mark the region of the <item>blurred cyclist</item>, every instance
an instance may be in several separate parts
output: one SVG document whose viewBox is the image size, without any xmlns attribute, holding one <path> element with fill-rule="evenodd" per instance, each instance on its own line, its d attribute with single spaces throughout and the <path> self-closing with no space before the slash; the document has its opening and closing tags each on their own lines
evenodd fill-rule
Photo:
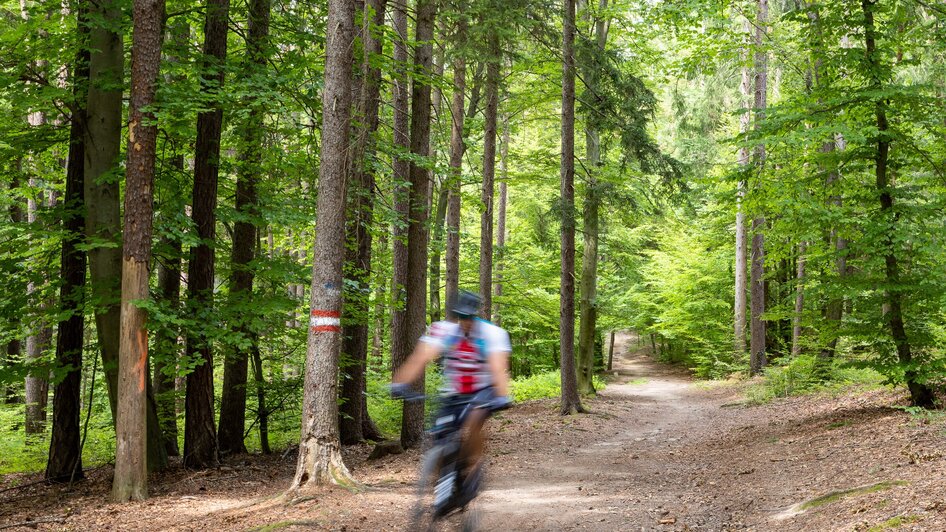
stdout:
<svg viewBox="0 0 946 532">
<path fill-rule="evenodd" d="M 484 440 L 482 429 L 486 419 L 491 412 L 508 408 L 512 403 L 508 387 L 507 361 L 511 351 L 509 335 L 505 330 L 477 316 L 481 306 L 481 298 L 473 292 L 461 291 L 454 299 L 455 303 L 450 310 L 457 321 L 440 321 L 432 324 L 408 359 L 395 373 L 391 390 L 393 397 L 404 397 L 410 395 L 410 384 L 422 374 L 427 364 L 443 356 L 444 384 L 440 391 L 441 395 L 452 400 L 442 401 L 443 406 L 435 419 L 439 420 L 458 415 L 463 403 L 476 402 L 476 407 L 466 419 L 464 425 L 463 451 L 470 459 L 467 475 L 477 470 L 483 453 Z"/>
</svg>

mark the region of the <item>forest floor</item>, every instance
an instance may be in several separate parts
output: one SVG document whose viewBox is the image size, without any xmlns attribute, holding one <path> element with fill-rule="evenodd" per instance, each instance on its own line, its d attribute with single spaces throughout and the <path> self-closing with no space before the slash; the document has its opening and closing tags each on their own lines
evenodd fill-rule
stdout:
<svg viewBox="0 0 946 532">
<path fill-rule="evenodd" d="M 747 406 L 743 394 L 745 383 L 701 384 L 691 379 L 684 370 L 655 363 L 630 335 L 621 335 L 616 345 L 614 373 L 605 392 L 584 401 L 591 414 L 567 417 L 558 416 L 558 400 L 523 403 L 492 418 L 487 487 L 479 502 L 483 530 L 584 530 L 607 531 L 652 530 L 946 530 L 946 414 L 911 415 L 899 407 L 907 403 L 902 393 L 886 389 L 860 390 L 783 399 L 763 406 Z M 339 488 L 315 491 L 290 501 L 280 496 L 294 474 L 295 454 L 227 458 L 220 469 L 200 473 L 176 469 L 152 478 L 150 500 L 123 505 L 109 503 L 110 466 L 88 472 L 89 479 L 69 489 L 36 485 L 0 492 L 0 530 L 18 523 L 44 530 L 404 530 L 420 456 L 416 451 L 368 461 L 368 445 L 346 448 L 346 463 L 365 489 L 355 494 Z M 18 475 L 0 480 L 0 488 L 30 482 L 34 477 Z M 456 520 L 447 523 L 443 529 L 456 529 Z"/>
</svg>

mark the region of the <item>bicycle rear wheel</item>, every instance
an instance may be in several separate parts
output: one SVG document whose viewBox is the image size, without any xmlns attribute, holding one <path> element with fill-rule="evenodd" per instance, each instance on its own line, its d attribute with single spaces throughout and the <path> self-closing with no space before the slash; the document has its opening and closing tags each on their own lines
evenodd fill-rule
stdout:
<svg viewBox="0 0 946 532">
<path fill-rule="evenodd" d="M 425 453 L 417 486 L 415 502 L 410 512 L 408 531 L 431 532 L 436 531 L 438 518 L 435 514 L 435 491 L 437 479 L 444 456 L 444 450 L 442 446 L 435 445 Z"/>
</svg>

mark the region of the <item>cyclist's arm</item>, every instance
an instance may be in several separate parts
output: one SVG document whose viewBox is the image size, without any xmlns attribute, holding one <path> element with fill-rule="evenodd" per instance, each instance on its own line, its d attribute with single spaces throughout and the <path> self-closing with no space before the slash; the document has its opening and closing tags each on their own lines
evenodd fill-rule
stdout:
<svg viewBox="0 0 946 532">
<path fill-rule="evenodd" d="M 509 395 L 509 378 L 507 370 L 509 351 L 494 351 L 488 358 L 489 367 L 491 372 L 495 390 L 497 396 L 505 396 Z"/>
<path fill-rule="evenodd" d="M 395 372 L 393 380 L 394 383 L 413 383 L 420 376 L 427 364 L 436 359 L 440 353 L 440 347 L 432 342 L 420 341 L 417 345 L 412 353 L 408 358 Z"/>
</svg>

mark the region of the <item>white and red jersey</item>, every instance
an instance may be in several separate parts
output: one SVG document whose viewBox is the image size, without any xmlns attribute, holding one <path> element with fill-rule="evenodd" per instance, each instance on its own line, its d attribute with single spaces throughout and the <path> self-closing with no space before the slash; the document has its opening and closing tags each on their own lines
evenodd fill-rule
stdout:
<svg viewBox="0 0 946 532">
<path fill-rule="evenodd" d="M 474 322 L 469 334 L 465 336 L 459 323 L 444 321 L 435 322 L 431 325 L 420 341 L 436 346 L 443 356 L 443 368 L 445 379 L 443 393 L 464 394 L 475 393 L 493 384 L 492 374 L 488 362 L 489 356 L 507 356 L 511 351 L 511 345 L 508 333 L 503 329 L 487 321 L 477 318 Z"/>
</svg>

